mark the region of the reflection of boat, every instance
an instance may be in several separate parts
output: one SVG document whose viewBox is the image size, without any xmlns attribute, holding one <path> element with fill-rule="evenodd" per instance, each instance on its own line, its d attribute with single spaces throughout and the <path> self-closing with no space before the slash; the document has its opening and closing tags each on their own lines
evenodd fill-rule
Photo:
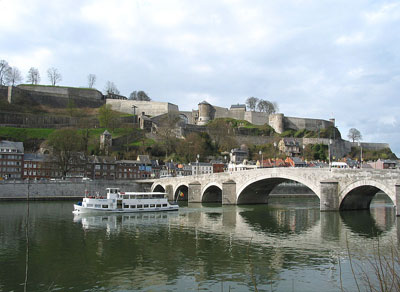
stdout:
<svg viewBox="0 0 400 292">
<path fill-rule="evenodd" d="M 177 203 L 169 203 L 164 193 L 158 192 L 120 192 L 119 188 L 107 188 L 107 197 L 105 198 L 98 196 L 85 196 L 82 201 L 77 204 L 74 204 L 74 213 L 78 214 L 81 213 L 89 213 L 98 212 L 107 213 L 112 212 L 125 213 L 144 212 L 167 211 L 178 210 L 179 207 Z"/>
<path fill-rule="evenodd" d="M 179 216 L 177 213 L 153 212 L 147 212 L 145 213 L 115 214 L 100 214 L 80 213 L 74 215 L 73 221 L 77 223 L 81 223 L 84 229 L 90 229 L 105 228 L 109 231 L 117 231 L 124 227 L 143 225 L 148 225 L 155 226 L 168 223 L 171 219 L 176 218 Z"/>
</svg>

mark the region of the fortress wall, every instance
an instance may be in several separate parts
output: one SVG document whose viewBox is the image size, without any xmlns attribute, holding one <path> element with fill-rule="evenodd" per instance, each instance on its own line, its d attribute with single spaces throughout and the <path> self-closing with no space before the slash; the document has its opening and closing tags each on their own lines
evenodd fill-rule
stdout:
<svg viewBox="0 0 400 292">
<path fill-rule="evenodd" d="M 54 86 L 50 86 L 32 85 L 18 85 L 18 88 L 29 91 L 33 92 L 42 93 L 46 93 L 55 96 L 60 96 L 67 97 L 68 95 L 68 88 L 64 87 Z"/>
<path fill-rule="evenodd" d="M 299 118 L 291 117 L 284 117 L 284 128 L 285 130 L 292 129 L 297 130 L 301 129 L 305 129 L 313 131 L 317 131 L 320 129 L 325 129 L 335 125 L 332 122 L 324 120 L 318 119 Z"/>
<path fill-rule="evenodd" d="M 363 149 L 374 150 L 376 151 L 386 149 L 390 149 L 390 145 L 387 143 L 377 143 L 361 142 L 361 145 Z M 359 146 L 358 146 L 358 142 L 352 142 L 346 141 L 348 145 L 349 148 L 354 147 L 361 147 Z"/>
<path fill-rule="evenodd" d="M 190 124 L 194 123 L 192 122 L 193 120 L 193 115 L 191 111 L 180 111 L 180 115 L 181 114 L 185 115 L 188 119 L 188 123 Z"/>
<path fill-rule="evenodd" d="M 99 91 L 95 89 L 77 88 L 68 88 L 68 96 L 71 98 L 80 98 L 98 100 L 103 100 L 103 94 Z"/>
<path fill-rule="evenodd" d="M 231 118 L 239 120 L 245 120 L 245 115 L 246 111 L 243 109 L 230 109 L 228 110 L 229 114 L 229 118 Z"/>
<path fill-rule="evenodd" d="M 165 102 L 144 101 L 126 100 L 122 100 L 106 99 L 106 103 L 111 105 L 113 110 L 114 110 L 126 113 L 133 114 L 133 110 L 132 106 L 135 105 L 136 107 L 136 114 L 138 115 L 143 112 L 147 115 L 153 116 L 157 116 L 168 113 L 179 113 L 179 109 L 177 105 Z"/>
<path fill-rule="evenodd" d="M 217 107 L 218 106 L 213 106 L 215 110 L 215 114 L 214 118 L 216 119 L 217 118 L 226 118 L 230 117 L 229 114 L 229 112 L 227 108 Z"/>
<path fill-rule="evenodd" d="M 245 120 L 255 125 L 263 125 L 267 123 L 268 123 L 269 119 L 267 114 L 262 112 L 248 111 L 244 113 L 244 120 Z"/>
<path fill-rule="evenodd" d="M 59 87 L 33 86 L 22 85 L 17 87 L 12 87 L 12 93 L 11 95 L 12 103 L 21 104 L 42 105 L 46 105 L 57 108 L 66 108 L 70 99 L 72 99 L 77 107 L 94 107 L 94 108 L 102 106 L 104 102 L 100 97 L 101 93 L 98 90 L 72 89 L 75 95 L 69 96 L 69 88 Z M 93 91 L 92 93 L 88 93 L 80 97 L 80 92 L 85 92 L 87 91 Z M 97 96 L 97 98 L 90 98 L 91 94 L 92 97 Z M 43 89 L 46 91 L 39 91 L 39 89 Z M 32 91 L 30 88 L 36 89 Z"/>
<path fill-rule="evenodd" d="M 73 117 L 62 116 L 42 115 L 21 114 L 17 113 L 10 113 L 0 112 L 0 126 L 14 127 L 29 128 L 58 128 L 76 126 L 80 125 L 80 123 L 84 123 L 87 127 L 99 127 L 98 119 L 90 119 L 90 120 Z"/>
<path fill-rule="evenodd" d="M 276 140 L 276 138 L 268 136 L 254 136 L 240 135 L 236 135 L 235 138 L 237 142 L 239 145 L 244 144 L 248 145 L 252 144 L 259 145 L 263 144 L 272 143 Z"/>
</svg>

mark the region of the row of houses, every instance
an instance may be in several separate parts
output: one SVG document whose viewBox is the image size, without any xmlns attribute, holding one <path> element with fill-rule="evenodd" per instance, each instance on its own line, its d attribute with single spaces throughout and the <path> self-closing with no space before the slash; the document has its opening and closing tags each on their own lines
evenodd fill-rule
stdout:
<svg viewBox="0 0 400 292">
<path fill-rule="evenodd" d="M 307 162 L 298 157 L 288 157 L 285 159 L 265 159 L 255 162 L 245 160 L 245 155 L 244 151 L 235 151 L 231 151 L 230 163 L 219 161 L 211 161 L 207 163 L 198 161 L 187 164 L 175 163 L 171 161 L 161 165 L 157 160 L 152 160 L 146 155 L 139 155 L 136 160 L 118 160 L 114 157 L 102 156 L 96 156 L 82 157 L 74 162 L 67 174 L 67 177 L 73 178 L 121 180 L 129 180 L 178 176 L 198 175 L 222 172 L 227 171 L 238 171 L 256 168 L 283 167 L 329 167 L 328 163 L 319 161 Z M 24 153 L 23 142 L 0 141 L 0 179 L 58 179 L 63 178 L 63 174 L 58 164 L 52 156 L 43 154 L 30 154 Z M 364 168 L 375 168 L 380 169 L 395 168 L 399 168 L 397 161 L 387 160 L 379 160 L 375 162 L 365 163 L 361 166 Z M 349 159 L 345 161 L 332 163 L 330 167 L 345 168 L 351 168 L 360 167 L 359 162 Z"/>
</svg>

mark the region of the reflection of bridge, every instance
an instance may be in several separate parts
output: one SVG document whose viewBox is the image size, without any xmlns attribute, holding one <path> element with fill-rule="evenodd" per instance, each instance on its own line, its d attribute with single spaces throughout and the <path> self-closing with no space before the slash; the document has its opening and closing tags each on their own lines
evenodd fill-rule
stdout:
<svg viewBox="0 0 400 292">
<path fill-rule="evenodd" d="M 368 209 L 373 196 L 380 190 L 387 194 L 396 206 L 400 198 L 400 172 L 396 170 L 344 169 L 294 168 L 265 168 L 236 172 L 229 172 L 204 175 L 155 179 L 151 188 L 154 191 L 167 191 L 170 200 L 182 198 L 192 202 L 221 202 L 225 205 L 234 204 L 258 204 L 267 203 L 270 192 L 279 184 L 286 181 L 296 181 L 310 188 L 320 198 L 320 211 L 326 211 L 360 209 Z M 399 207 L 395 213 L 400 216 Z"/>
</svg>

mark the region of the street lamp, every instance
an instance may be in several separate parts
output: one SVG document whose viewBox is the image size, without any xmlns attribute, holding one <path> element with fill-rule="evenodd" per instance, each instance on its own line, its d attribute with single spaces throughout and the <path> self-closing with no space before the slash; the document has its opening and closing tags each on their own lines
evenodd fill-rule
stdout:
<svg viewBox="0 0 400 292">
<path fill-rule="evenodd" d="M 329 163 L 329 168 L 331 171 L 331 145 L 333 141 L 332 140 L 332 139 L 329 140 L 328 149 Z"/>
<path fill-rule="evenodd" d="M 226 169 L 227 169 L 226 163 L 227 159 L 226 154 L 224 157 L 224 172 L 225 170 Z"/>
<path fill-rule="evenodd" d="M 259 155 L 261 155 L 261 163 L 260 164 L 262 169 L 263 167 L 263 154 L 261 150 L 259 151 Z"/>
<path fill-rule="evenodd" d="M 137 106 L 133 105 L 132 104 L 133 112 L 133 116 L 134 114 L 133 121 L 134 125 L 136 125 L 136 108 L 139 108 Z"/>
<path fill-rule="evenodd" d="M 274 167 L 276 167 L 276 151 L 277 143 L 275 142 L 273 143 L 274 149 Z"/>
<path fill-rule="evenodd" d="M 360 147 L 360 168 L 363 168 L 362 163 L 363 159 L 362 154 L 362 146 L 361 142 L 358 142 L 358 146 Z"/>
<path fill-rule="evenodd" d="M 200 155 L 198 153 L 197 155 L 197 168 L 196 175 L 200 174 L 199 173 L 199 159 Z"/>
</svg>

